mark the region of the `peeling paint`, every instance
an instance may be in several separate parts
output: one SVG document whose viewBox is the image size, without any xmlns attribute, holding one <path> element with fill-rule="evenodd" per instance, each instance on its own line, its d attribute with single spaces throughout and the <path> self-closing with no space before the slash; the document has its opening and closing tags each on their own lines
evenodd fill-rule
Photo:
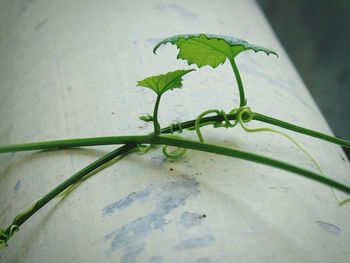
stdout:
<svg viewBox="0 0 350 263">
<path fill-rule="evenodd" d="M 139 254 L 143 251 L 145 244 L 143 243 L 141 244 L 140 244 L 126 248 L 122 258 L 122 263 L 131 263 L 136 262 L 136 259 Z"/>
<path fill-rule="evenodd" d="M 102 216 L 111 215 L 116 211 L 118 211 L 126 208 L 136 201 L 140 199 L 143 200 L 147 197 L 148 197 L 151 192 L 154 188 L 154 185 L 150 185 L 141 191 L 131 193 L 126 197 L 116 202 L 109 205 L 102 209 Z"/>
<path fill-rule="evenodd" d="M 187 228 L 193 227 L 201 224 L 203 220 L 205 217 L 205 215 L 197 213 L 193 213 L 189 212 L 185 211 L 187 212 L 182 213 L 180 219 L 180 224 Z"/>
<path fill-rule="evenodd" d="M 167 223 L 165 216 L 177 208 L 186 204 L 186 200 L 191 196 L 199 194 L 198 186 L 199 184 L 194 178 L 187 176 L 177 176 L 174 181 L 167 183 L 152 192 L 156 201 L 155 209 L 150 213 L 136 219 L 128 223 L 106 235 L 104 238 L 106 242 L 110 242 L 110 247 L 106 251 L 106 256 L 118 250 L 123 250 L 123 262 L 136 262 L 137 256 L 141 253 L 144 248 L 144 241 L 153 231 L 163 229 Z M 200 246 L 201 243 L 209 242 L 209 238 L 205 238 L 196 242 L 194 239 L 192 242 L 188 241 L 190 246 Z M 129 200 L 128 197 L 122 200 Z M 133 202 L 129 202 L 129 205 Z"/>
<path fill-rule="evenodd" d="M 340 228 L 335 225 L 322 221 L 316 221 L 317 224 L 323 229 L 329 233 L 330 233 L 336 236 L 340 236 L 342 231 Z"/>
<path fill-rule="evenodd" d="M 13 189 L 14 191 L 15 192 L 16 192 L 20 189 L 21 185 L 21 180 L 18 180 Z"/>
<path fill-rule="evenodd" d="M 213 236 L 209 235 L 207 235 L 197 238 L 188 239 L 181 242 L 176 248 L 181 250 L 186 249 L 192 249 L 201 247 L 206 246 L 215 240 Z"/>
</svg>

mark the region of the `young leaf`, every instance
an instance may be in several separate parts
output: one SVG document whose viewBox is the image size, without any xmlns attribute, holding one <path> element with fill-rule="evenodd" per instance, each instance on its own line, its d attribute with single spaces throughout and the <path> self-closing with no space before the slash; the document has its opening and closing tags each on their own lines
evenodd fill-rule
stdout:
<svg viewBox="0 0 350 263">
<path fill-rule="evenodd" d="M 192 71 L 194 71 L 194 69 L 190 69 L 188 70 L 178 70 L 170 72 L 156 76 L 149 77 L 143 80 L 139 81 L 138 82 L 137 86 L 149 88 L 154 91 L 157 95 L 161 95 L 167 91 L 176 88 L 182 88 L 182 77 L 186 74 Z"/>
<path fill-rule="evenodd" d="M 167 38 L 158 43 L 153 50 L 154 54 L 159 47 L 164 44 L 170 43 L 177 46 L 179 50 L 177 58 L 180 58 L 188 61 L 189 65 L 195 64 L 200 67 L 208 65 L 214 68 L 223 63 L 228 59 L 233 59 L 240 53 L 244 51 L 251 50 L 257 52 L 261 51 L 266 53 L 267 55 L 272 54 L 278 56 L 277 53 L 272 50 L 259 46 L 251 44 L 243 40 L 229 36 L 208 34 L 186 34 L 182 35 L 178 35 Z"/>
</svg>

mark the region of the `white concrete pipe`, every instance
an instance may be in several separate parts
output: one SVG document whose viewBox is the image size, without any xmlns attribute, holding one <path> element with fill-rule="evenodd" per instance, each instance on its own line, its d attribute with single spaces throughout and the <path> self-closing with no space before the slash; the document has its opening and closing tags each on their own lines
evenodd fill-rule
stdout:
<svg viewBox="0 0 350 263">
<path fill-rule="evenodd" d="M 151 112 L 155 98 L 151 91 L 136 87 L 137 80 L 169 71 L 188 67 L 187 63 L 176 59 L 177 49 L 173 46 L 163 46 L 155 57 L 151 50 L 159 40 L 174 34 L 207 32 L 234 36 L 276 50 L 279 54 L 279 58 L 261 53 L 246 52 L 238 56 L 237 61 L 244 82 L 249 104 L 252 110 L 330 134 L 330 130 L 317 107 L 257 5 L 252 1 L 214 1 L 204 0 L 180 1 L 48 0 L 15 1 L 5 0 L 0 3 L 0 145 L 58 139 L 114 135 L 141 134 L 152 131 L 152 126 L 141 123 L 137 116 Z M 167 161 L 158 147 L 145 155 L 132 154 L 86 181 L 64 200 L 55 199 L 27 221 L 0 252 L 0 262 L 76 262 L 295 262 L 350 262 L 350 206 L 339 207 L 330 188 L 299 176 L 273 168 L 241 160 L 189 150 L 186 157 L 178 161 Z M 14 217 L 65 179 L 115 147 L 92 147 L 82 149 L 40 152 L 27 152 L 0 155 L 0 226 L 5 227 L 9 225 Z M 175 120 L 183 121 L 195 118 L 205 109 L 214 108 L 229 110 L 238 103 L 238 91 L 228 63 L 213 70 L 207 66 L 185 77 L 184 88 L 165 95 L 160 106 L 160 122 L 164 127 Z M 206 141 L 258 153 L 289 162 L 316 172 L 316 168 L 305 154 L 280 135 L 267 133 L 249 134 L 238 127 L 231 129 L 202 128 Z M 339 146 L 288 131 L 318 160 L 326 175 L 349 185 L 350 166 Z M 194 133 L 184 132 L 184 137 L 196 139 Z M 259 127 L 268 125 L 255 122 L 248 125 Z"/>
</svg>

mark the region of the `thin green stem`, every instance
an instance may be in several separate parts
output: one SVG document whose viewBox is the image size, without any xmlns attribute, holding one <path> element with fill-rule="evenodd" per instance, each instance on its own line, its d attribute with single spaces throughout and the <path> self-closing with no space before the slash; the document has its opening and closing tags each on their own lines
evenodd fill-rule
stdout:
<svg viewBox="0 0 350 263">
<path fill-rule="evenodd" d="M 160 102 L 161 96 L 161 94 L 158 94 L 157 97 L 155 104 L 153 116 L 154 132 L 155 135 L 159 135 L 161 132 L 160 123 L 159 125 L 158 116 L 158 110 Z"/>
<path fill-rule="evenodd" d="M 283 136 L 289 140 L 295 145 L 303 152 L 305 153 L 318 169 L 321 175 L 324 175 L 323 169 L 322 169 L 320 164 L 313 155 L 306 150 L 298 141 L 289 135 L 283 132 L 270 128 L 265 127 L 255 128 L 250 128 L 246 126 L 245 127 L 244 121 L 242 118 L 243 114 L 248 113 L 252 120 L 253 114 L 248 107 L 244 109 L 239 112 L 238 116 L 238 120 L 241 126 L 245 131 L 250 132 L 270 132 L 279 134 Z M 331 188 L 332 192 L 334 195 L 339 205 L 342 205 L 350 201 L 350 198 L 343 200 L 340 199 L 337 193 L 334 188 Z"/>
<path fill-rule="evenodd" d="M 259 121 L 267 123 L 287 129 L 293 131 L 306 135 L 317 138 L 323 140 L 349 148 L 350 148 L 350 142 L 343 139 L 342 139 L 328 135 L 315 131 L 308 129 L 292 124 L 261 114 L 257 113 L 253 113 L 253 119 Z"/>
<path fill-rule="evenodd" d="M 4 146 L 0 147 L 0 153 L 22 151 L 41 150 L 60 149 L 76 147 L 92 146 L 109 145 L 119 144 L 123 143 L 128 144 L 133 144 L 136 142 L 142 141 L 149 138 L 153 135 L 144 135 L 142 136 L 118 136 L 102 137 L 84 138 L 76 139 L 58 140 L 43 142 L 32 143 Z"/>
<path fill-rule="evenodd" d="M 214 145 L 177 138 L 173 136 L 172 137 L 162 136 L 152 136 L 147 135 L 143 136 L 131 136 L 113 137 L 113 142 L 116 144 L 127 144 L 108 154 L 86 167 L 62 183 L 36 202 L 28 209 L 17 216 L 15 218 L 12 223 L 1 236 L 0 240 L 6 243 L 13 234 L 13 228 L 17 229 L 21 225 L 46 204 L 62 192 L 78 182 L 87 175 L 111 160 L 136 148 L 136 145 L 142 143 L 175 146 L 186 149 L 190 149 L 233 157 L 258 163 L 267 165 L 297 174 L 332 187 L 344 192 L 350 194 L 350 187 L 324 176 L 290 164 L 267 157 L 240 150 Z M 133 144 L 129 144 L 132 140 Z"/>
<path fill-rule="evenodd" d="M 139 146 L 141 145 L 136 146 L 130 150 L 123 153 L 122 153 L 113 159 L 101 165 L 97 168 L 91 172 L 81 178 L 78 182 L 73 184 L 58 195 L 55 197 L 60 198 L 62 198 L 62 200 L 65 198 L 77 188 L 85 181 L 105 169 L 113 165 L 119 161 L 124 157 L 126 156 L 134 150 L 138 152 L 140 152 L 142 147 Z M 125 146 L 126 145 L 119 147 L 121 148 Z M 142 151 L 144 151 L 143 148 Z M 148 147 L 150 146 L 145 146 Z"/>
<path fill-rule="evenodd" d="M 229 148 L 210 144 L 197 142 L 183 139 L 179 139 L 171 137 L 162 136 L 158 136 L 153 138 L 151 143 L 156 144 L 160 144 L 169 145 L 206 152 L 218 154 L 241 159 L 258 163 L 267 165 L 287 171 L 298 174 L 305 177 L 319 182 L 335 188 L 348 194 L 350 194 L 350 187 L 336 181 L 332 179 L 314 172 L 306 170 L 306 169 L 283 162 L 275 159 L 252 153 L 236 149 Z"/>
<path fill-rule="evenodd" d="M 181 148 L 186 148 L 209 152 L 235 157 L 260 163 L 273 166 L 274 167 L 282 169 L 302 175 L 308 177 L 317 181 L 325 183 L 332 187 L 333 187 L 350 194 L 350 188 L 334 181 L 328 178 L 324 179 L 323 176 L 317 174 L 295 166 L 291 165 L 269 158 L 235 149 L 231 149 L 223 147 L 208 144 L 200 143 L 188 140 L 182 140 L 178 139 L 159 136 L 145 135 L 143 136 L 121 136 L 109 137 L 109 144 L 143 144 L 141 143 L 150 144 L 161 144 L 180 147 Z M 85 140 L 83 139 L 77 139 L 80 140 Z"/>
<path fill-rule="evenodd" d="M 247 103 L 247 101 L 245 97 L 243 85 L 238 68 L 236 64 L 234 58 L 230 59 L 229 58 L 231 66 L 235 75 L 239 91 L 240 99 L 240 108 L 245 106 Z"/>
<path fill-rule="evenodd" d="M 9 238 L 11 237 L 10 232 L 11 234 L 11 227 L 15 226 L 19 227 L 32 216 L 40 209 L 49 202 L 62 192 L 78 182 L 87 175 L 100 167 L 106 163 L 114 159 L 119 156 L 127 153 L 136 148 L 136 144 L 127 144 L 113 151 L 94 162 L 81 170 L 60 184 L 47 194 L 43 197 L 37 201 L 29 208 L 25 211 L 16 216 L 11 225 L 5 230 L 4 234 L 0 239 L 7 236 Z M 3 240 L 5 243 L 9 240 Z"/>
<path fill-rule="evenodd" d="M 130 139 L 129 143 L 135 143 L 139 137 L 143 140 L 144 136 L 111 136 L 107 137 L 99 137 L 75 139 L 59 140 L 30 143 L 10 145 L 0 146 L 0 153 L 23 151 L 59 149 L 89 146 L 110 145 L 117 144 L 121 141 Z M 350 148 L 350 142 L 336 137 L 331 136 L 295 125 L 264 115 L 257 113 L 253 113 L 253 120 L 255 120 L 267 123 L 293 131 L 323 140 L 349 148 Z M 177 131 L 181 129 L 190 129 L 195 127 L 196 120 L 192 120 L 184 122 L 179 125 L 174 125 L 161 129 L 161 133 L 164 134 Z M 220 122 L 224 121 L 224 117 L 220 115 L 221 116 L 214 116 L 202 118 L 200 122 L 200 126 L 209 125 L 213 124 L 213 122 Z M 231 120 L 237 120 L 237 114 L 228 114 L 227 117 Z M 154 134 L 146 135 L 150 137 Z"/>
</svg>

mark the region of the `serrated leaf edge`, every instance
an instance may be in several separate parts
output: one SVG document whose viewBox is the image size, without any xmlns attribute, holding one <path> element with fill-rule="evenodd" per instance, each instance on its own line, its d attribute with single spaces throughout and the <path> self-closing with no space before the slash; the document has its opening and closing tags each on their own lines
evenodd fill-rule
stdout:
<svg viewBox="0 0 350 263">
<path fill-rule="evenodd" d="M 243 47 L 245 52 L 246 51 L 251 50 L 255 52 L 256 53 L 260 52 L 264 52 L 267 56 L 268 55 L 272 54 L 277 56 L 278 57 L 277 53 L 271 49 L 267 48 L 257 45 L 251 44 L 247 41 L 229 36 L 223 35 L 217 35 L 211 34 L 202 33 L 198 34 L 192 34 L 176 35 L 166 38 L 161 41 L 154 47 L 153 52 L 155 54 L 159 47 L 168 43 L 170 43 L 175 46 L 177 41 L 178 42 L 182 37 L 182 39 L 187 40 L 193 37 L 198 37 L 202 36 L 206 37 L 207 40 L 212 39 L 222 40 L 226 42 L 230 47 L 239 46 Z M 242 44 L 238 43 L 234 45 L 223 38 L 233 38 L 238 42 L 242 42 Z M 173 38 L 177 38 L 176 41 L 171 41 Z M 180 49 L 179 47 L 176 48 Z"/>
<path fill-rule="evenodd" d="M 173 90 L 175 88 L 167 89 L 167 88 L 174 80 L 178 80 L 179 78 L 181 79 L 180 81 L 181 83 L 179 87 L 177 88 L 181 89 L 183 86 L 182 81 L 183 81 L 182 77 L 187 74 L 193 71 L 195 71 L 195 69 L 180 69 L 178 70 L 170 71 L 166 73 L 153 76 L 151 76 L 137 82 L 137 86 L 139 87 L 148 88 L 154 91 L 157 95 L 161 95 L 169 90 Z M 177 71 L 185 71 L 184 74 L 180 75 L 175 78 L 164 87 L 163 91 L 160 92 L 155 90 L 152 88 L 145 86 L 140 85 L 140 81 L 141 82 L 149 78 L 155 77 L 159 77 L 160 78 L 163 76 L 167 75 L 167 74 L 176 72 Z"/>
</svg>

